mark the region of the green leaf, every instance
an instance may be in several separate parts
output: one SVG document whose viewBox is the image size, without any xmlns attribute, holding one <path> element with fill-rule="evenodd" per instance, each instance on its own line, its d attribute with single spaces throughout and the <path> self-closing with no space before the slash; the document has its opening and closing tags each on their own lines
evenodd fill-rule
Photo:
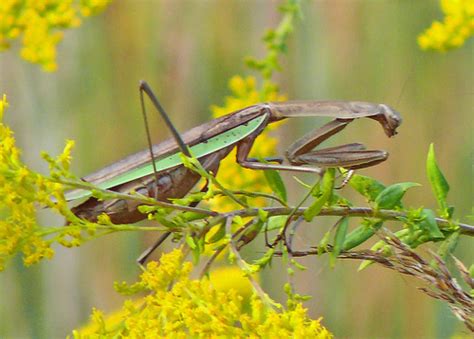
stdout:
<svg viewBox="0 0 474 339">
<path fill-rule="evenodd" d="M 435 219 L 435 214 L 432 210 L 428 209 L 423 209 L 422 213 L 421 211 L 422 220 L 419 224 L 419 227 L 424 231 L 428 233 L 431 239 L 443 239 L 444 237 L 443 233 L 441 232 Z"/>
<path fill-rule="evenodd" d="M 392 247 L 389 245 L 387 243 L 383 238 L 382 240 L 380 240 L 371 247 L 370 250 L 376 252 L 381 252 L 384 256 L 388 257 L 393 254 L 392 253 Z M 394 232 L 394 236 L 398 238 L 402 241 L 403 237 L 410 233 L 408 229 L 402 229 L 395 233 Z M 371 260 L 363 260 L 359 266 L 357 271 L 361 271 L 363 270 L 375 262 Z"/>
<path fill-rule="evenodd" d="M 154 219 L 158 221 L 161 224 L 166 227 L 172 228 L 172 229 L 176 227 L 176 224 L 172 221 L 171 221 L 165 217 L 157 214 L 155 216 L 154 214 Z"/>
<path fill-rule="evenodd" d="M 445 240 L 441 243 L 437 252 L 438 255 L 444 260 L 446 260 L 451 253 L 453 253 L 458 243 L 460 232 L 456 231 L 447 236 Z"/>
<path fill-rule="evenodd" d="M 307 269 L 307 267 L 303 265 L 294 259 L 290 259 L 292 260 L 290 261 L 292 265 L 293 265 L 298 269 L 302 271 L 308 270 Z"/>
<path fill-rule="evenodd" d="M 375 234 L 375 232 L 381 228 L 383 224 L 383 220 L 378 220 L 364 219 L 362 225 L 358 227 L 349 233 L 345 238 L 344 243 L 342 249 L 345 250 L 349 250 L 361 244 L 367 240 Z"/>
<path fill-rule="evenodd" d="M 225 236 L 226 232 L 225 227 L 225 223 L 221 223 L 219 226 L 215 226 L 215 227 L 219 227 L 218 229 L 212 236 L 208 241 L 209 244 L 212 244 L 220 240 Z"/>
<path fill-rule="evenodd" d="M 197 248 L 197 243 L 196 245 L 195 241 L 191 235 L 187 234 L 186 235 L 185 240 L 189 247 L 194 250 L 195 249 Z"/>
<path fill-rule="evenodd" d="M 264 223 L 261 219 L 258 219 L 244 232 L 237 242 L 239 247 L 239 248 L 253 241 L 260 232 Z"/>
<path fill-rule="evenodd" d="M 349 185 L 354 188 L 354 189 L 365 197 L 370 201 L 375 201 L 376 197 L 385 189 L 385 185 L 374 179 L 366 176 L 360 175 L 355 174 L 349 181 Z"/>
<path fill-rule="evenodd" d="M 141 205 L 137 207 L 137 210 L 141 213 L 146 214 L 155 212 L 160 208 L 156 206 L 142 205 Z"/>
<path fill-rule="evenodd" d="M 325 173 L 322 180 L 321 186 L 320 194 L 315 200 L 305 211 L 303 215 L 307 222 L 311 221 L 313 218 L 319 214 L 322 208 L 330 198 L 333 190 L 334 185 L 335 173 L 335 169 L 330 167 Z"/>
<path fill-rule="evenodd" d="M 264 170 L 263 172 L 268 183 L 273 192 L 282 200 L 287 203 L 287 193 L 286 188 L 282 179 L 278 171 L 274 170 Z"/>
<path fill-rule="evenodd" d="M 293 179 L 303 187 L 307 189 L 311 189 L 312 187 L 311 185 L 307 184 L 298 178 L 294 176 L 293 175 Z"/>
<path fill-rule="evenodd" d="M 258 209 L 258 217 L 260 221 L 265 222 L 266 222 L 268 218 L 269 212 L 266 211 L 262 209 Z"/>
<path fill-rule="evenodd" d="M 323 237 L 319 243 L 317 247 L 318 253 L 318 255 L 320 255 L 327 252 L 328 250 L 328 246 L 331 232 L 330 230 L 326 232 Z"/>
<path fill-rule="evenodd" d="M 402 183 L 399 183 L 386 187 L 383 191 L 379 193 L 375 200 L 376 208 L 381 209 L 391 209 L 401 205 L 401 200 L 408 189 L 413 187 L 420 186 L 420 184 L 411 182 L 406 182 Z"/>
<path fill-rule="evenodd" d="M 195 192 L 189 194 L 183 198 L 171 198 L 167 199 L 169 200 L 174 204 L 180 205 L 183 206 L 188 206 L 192 203 L 198 202 L 202 201 L 204 197 L 207 192 Z"/>
<path fill-rule="evenodd" d="M 337 228 L 334 239 L 334 244 L 332 252 L 330 254 L 330 267 L 334 267 L 338 256 L 343 248 L 347 232 L 348 226 L 348 219 L 349 218 L 345 217 L 340 220 L 340 221 L 337 227 Z"/>
<path fill-rule="evenodd" d="M 437 200 L 439 206 L 442 211 L 447 211 L 448 207 L 446 201 L 447 195 L 449 191 L 449 185 L 443 174 L 440 169 L 436 161 L 434 149 L 434 145 L 430 144 L 429 150 L 427 158 L 426 165 L 427 175 L 431 185 L 432 189 Z"/>
<path fill-rule="evenodd" d="M 256 265 L 261 266 L 259 267 L 263 268 L 269 264 L 270 264 L 274 254 L 275 250 L 276 249 L 270 248 L 261 258 L 254 261 L 253 264 Z"/>
<path fill-rule="evenodd" d="M 288 216 L 284 215 L 279 215 L 281 216 L 275 216 L 269 217 L 267 221 L 267 225 L 266 229 L 267 231 L 271 231 L 277 229 L 282 229 L 286 223 Z"/>
</svg>

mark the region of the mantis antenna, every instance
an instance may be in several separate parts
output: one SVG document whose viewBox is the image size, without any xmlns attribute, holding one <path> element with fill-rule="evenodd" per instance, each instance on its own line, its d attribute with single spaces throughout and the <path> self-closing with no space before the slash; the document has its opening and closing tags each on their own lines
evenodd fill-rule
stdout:
<svg viewBox="0 0 474 339">
<path fill-rule="evenodd" d="M 155 162 L 155 157 L 153 152 L 153 148 L 151 140 L 149 126 L 145 106 L 143 93 L 146 93 L 149 98 L 165 122 L 171 132 L 179 147 L 182 153 L 189 157 L 191 156 L 186 146 L 177 130 L 171 121 L 169 116 L 163 108 L 146 81 L 141 80 L 139 84 L 140 98 L 142 110 L 145 126 L 150 154 L 156 183 L 155 188 L 155 197 L 157 196 L 158 182 L 158 175 Z"/>
</svg>

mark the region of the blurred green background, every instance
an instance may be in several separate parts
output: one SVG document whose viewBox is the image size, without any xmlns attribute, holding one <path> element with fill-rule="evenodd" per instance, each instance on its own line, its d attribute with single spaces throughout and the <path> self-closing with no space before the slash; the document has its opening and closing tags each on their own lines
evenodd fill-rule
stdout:
<svg viewBox="0 0 474 339">
<path fill-rule="evenodd" d="M 140 79 L 147 79 L 180 130 L 184 131 L 209 119 L 210 104 L 221 104 L 228 93 L 227 82 L 232 75 L 251 75 L 242 62 L 245 56 L 264 56 L 264 48 L 260 38 L 267 28 L 274 27 L 280 21 L 276 1 L 129 1 L 113 2 L 103 14 L 86 20 L 80 28 L 67 32 L 58 52 L 58 72 L 47 73 L 23 61 L 12 51 L 0 55 L 0 92 L 7 94 L 10 105 L 4 120 L 14 129 L 26 163 L 38 170 L 47 171 L 39 156 L 41 149 L 57 155 L 67 138 L 76 140 L 72 170 L 79 175 L 84 175 L 145 147 L 146 141 L 140 110 L 137 86 Z M 404 121 L 396 138 L 388 139 L 374 121 L 359 121 L 335 137 L 332 143 L 359 142 L 390 151 L 389 161 L 361 172 L 386 182 L 415 181 L 424 186 L 411 190 L 406 197 L 407 205 L 436 208 L 425 174 L 425 159 L 429 144 L 434 141 L 438 159 L 451 185 L 449 200 L 456 208 L 457 218 L 471 213 L 474 198 L 473 179 L 474 122 L 473 117 L 473 45 L 471 40 L 462 48 L 445 54 L 420 52 L 415 38 L 436 19 L 443 18 L 436 1 L 303 1 L 303 16 L 290 40 L 282 71 L 273 78 L 290 99 L 336 99 L 361 100 L 387 103 L 401 112 Z M 157 235 L 129 233 L 110 236 L 74 249 L 58 249 L 54 259 L 26 269 L 19 259 L 0 274 L 0 338 L 26 337 L 47 338 L 62 337 L 85 322 L 93 306 L 108 311 L 116 309 L 124 300 L 112 289 L 113 281 L 133 280 L 139 271 L 134 260 Z M 302 259 L 309 269 L 296 276 L 298 291 L 314 296 L 306 305 L 314 318 L 324 317 L 323 323 L 338 337 L 359 338 L 445 338 L 455 333 L 468 333 L 443 304 L 431 299 L 416 289 L 418 282 L 374 265 L 357 274 L 358 262 L 339 262 L 334 270 L 329 268 L 327 257 Z M 262 285 L 279 301 L 285 300 L 281 287 L 286 281 L 286 269 L 275 259 L 272 268 L 262 274 Z M 293 140 L 322 122 L 316 118 L 288 123 L 275 133 L 282 139 L 281 152 Z M 334 221 L 328 218 L 300 228 L 297 246 L 306 247 L 316 243 Z M 456 254 L 469 265 L 473 257 L 472 239 L 463 239 Z M 169 135 L 158 118 L 152 117 L 153 140 L 160 141 Z M 293 203 L 302 194 L 291 175 L 285 175 Z M 44 224 L 57 225 L 63 222 L 45 212 Z M 245 253 L 264 251 L 263 242 Z M 352 198 L 351 189 L 347 188 L 342 194 Z"/>
</svg>

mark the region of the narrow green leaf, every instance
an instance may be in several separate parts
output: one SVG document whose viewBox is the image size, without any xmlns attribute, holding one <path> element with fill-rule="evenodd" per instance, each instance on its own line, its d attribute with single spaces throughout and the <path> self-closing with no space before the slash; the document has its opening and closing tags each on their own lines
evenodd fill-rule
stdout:
<svg viewBox="0 0 474 339">
<path fill-rule="evenodd" d="M 259 267 L 263 268 L 269 264 L 271 264 L 271 261 L 273 257 L 275 250 L 276 249 L 270 248 L 261 258 L 254 261 L 253 263 L 254 265 L 258 265 Z"/>
<path fill-rule="evenodd" d="M 137 207 L 137 210 L 141 213 L 146 214 L 155 212 L 160 208 L 156 206 L 143 205 L 141 205 Z"/>
<path fill-rule="evenodd" d="M 260 219 L 259 219 L 252 225 L 242 234 L 237 242 L 240 248 L 241 247 L 249 243 L 255 239 L 256 237 L 260 232 L 264 224 L 264 222 Z"/>
<path fill-rule="evenodd" d="M 419 227 L 424 231 L 428 233 L 431 239 L 440 239 L 444 238 L 444 236 L 442 232 L 441 232 L 435 219 L 435 214 L 432 210 L 428 209 L 424 209 L 421 213 L 422 218 L 423 218 L 419 224 Z"/>
<path fill-rule="evenodd" d="M 381 250 L 381 248 L 385 256 L 389 256 L 391 253 L 391 248 L 384 240 L 380 240 L 370 248 L 370 250 L 375 252 Z M 369 266 L 375 262 L 371 260 L 363 260 L 359 266 L 357 271 L 361 271 L 365 269 Z"/>
<path fill-rule="evenodd" d="M 329 168 L 325 172 L 321 181 L 321 193 L 324 195 L 328 195 L 328 199 L 332 192 L 333 188 L 334 188 L 335 175 L 336 171 L 334 168 Z"/>
<path fill-rule="evenodd" d="M 448 207 L 446 201 L 447 195 L 449 191 L 449 185 L 443 174 L 440 169 L 436 161 L 434 149 L 434 145 L 430 144 L 429 150 L 427 158 L 426 165 L 427 175 L 431 185 L 432 189 L 437 200 L 439 206 L 441 210 L 446 211 Z"/>
<path fill-rule="evenodd" d="M 411 182 L 405 182 L 403 183 L 399 183 L 386 187 L 383 191 L 379 193 L 375 200 L 376 207 L 379 209 L 391 209 L 401 205 L 401 200 L 408 189 L 413 187 L 420 186 L 420 184 Z"/>
<path fill-rule="evenodd" d="M 208 241 L 209 244 L 212 244 L 222 239 L 225 235 L 226 234 L 225 225 L 226 224 L 222 223 L 218 226 L 214 226 L 219 228 L 217 230 Z"/>
<path fill-rule="evenodd" d="M 322 180 L 321 187 L 320 195 L 315 200 L 306 210 L 303 215 L 307 222 L 311 221 L 313 218 L 319 214 L 322 208 L 330 198 L 334 187 L 335 172 L 335 168 L 329 168 L 325 173 Z"/>
<path fill-rule="evenodd" d="M 288 218 L 289 217 L 285 215 L 281 215 L 279 216 L 275 216 L 269 217 L 267 221 L 267 225 L 266 229 L 267 231 L 271 231 L 276 229 L 280 229 L 283 228 Z"/>
<path fill-rule="evenodd" d="M 334 244 L 332 252 L 330 254 L 330 266 L 333 268 L 335 265 L 338 256 L 343 248 L 347 232 L 348 226 L 348 219 L 349 218 L 346 217 L 342 218 L 337 227 L 337 228 L 334 239 Z"/>
<path fill-rule="evenodd" d="M 194 240 L 193 237 L 188 234 L 186 234 L 185 240 L 189 247 L 194 250 L 195 249 L 197 248 L 197 245 Z"/>
<path fill-rule="evenodd" d="M 187 222 L 190 222 L 199 220 L 207 218 L 209 216 L 206 214 L 202 214 L 204 213 L 186 211 L 186 212 L 181 213 L 182 218 Z"/>
<path fill-rule="evenodd" d="M 307 189 L 311 189 L 312 187 L 312 186 L 304 182 L 298 178 L 294 176 L 293 175 L 293 179 L 299 184 L 303 187 Z"/>
<path fill-rule="evenodd" d="M 437 254 L 444 260 L 446 260 L 451 253 L 453 253 L 458 243 L 460 232 L 456 231 L 447 236 L 445 240 L 441 243 L 438 249 Z"/>
<path fill-rule="evenodd" d="M 385 189 L 385 185 L 374 179 L 366 176 L 354 174 L 349 183 L 349 185 L 354 188 L 354 189 L 365 197 L 370 201 L 375 201 L 376 197 Z"/>
<path fill-rule="evenodd" d="M 172 221 L 171 221 L 165 217 L 157 214 L 155 214 L 154 217 L 154 219 L 158 221 L 160 224 L 164 226 L 172 229 L 176 227 L 175 223 Z"/>
<path fill-rule="evenodd" d="M 295 259 L 291 259 L 291 261 L 290 261 L 292 265 L 293 265 L 298 269 L 302 271 L 308 270 L 307 269 L 307 267 L 303 265 L 296 260 Z"/>
<path fill-rule="evenodd" d="M 344 243 L 342 247 L 343 250 L 349 250 L 361 244 L 367 240 L 374 235 L 377 230 L 381 228 L 383 224 L 383 220 L 376 220 L 364 219 L 362 225 L 358 227 L 349 233 L 345 238 Z"/>
<path fill-rule="evenodd" d="M 327 252 L 328 250 L 328 246 L 330 238 L 331 231 L 330 230 L 326 232 L 323 237 L 319 243 L 317 247 L 318 253 L 318 255 L 320 255 Z"/>
<path fill-rule="evenodd" d="M 265 222 L 267 221 L 269 212 L 266 211 L 262 209 L 258 209 L 258 217 L 260 221 Z"/>
<path fill-rule="evenodd" d="M 200 257 L 202 252 L 199 246 L 197 246 L 193 249 L 192 250 L 193 260 L 193 264 L 196 265 L 199 263 Z"/>
<path fill-rule="evenodd" d="M 264 170 L 263 172 L 268 183 L 273 192 L 281 199 L 285 202 L 287 202 L 287 193 L 286 188 L 282 179 L 278 171 L 274 170 Z"/>
</svg>

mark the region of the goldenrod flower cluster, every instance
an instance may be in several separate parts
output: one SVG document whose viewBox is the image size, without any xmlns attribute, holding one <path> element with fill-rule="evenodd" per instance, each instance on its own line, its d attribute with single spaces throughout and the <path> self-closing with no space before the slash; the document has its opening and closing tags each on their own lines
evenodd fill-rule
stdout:
<svg viewBox="0 0 474 339">
<path fill-rule="evenodd" d="M 145 291 L 150 294 L 138 302 L 126 302 L 121 312 L 117 313 L 111 318 L 105 318 L 101 311 L 94 310 L 92 317 L 93 325 L 73 333 L 75 338 L 84 338 L 92 336 L 122 337 L 152 337 L 184 338 L 195 337 L 203 338 L 224 337 L 247 338 L 283 338 L 287 337 L 308 338 L 332 338 L 332 334 L 320 324 L 320 320 L 313 320 L 308 317 L 307 312 L 300 303 L 295 303 L 291 309 L 279 312 L 272 310 L 254 295 L 248 306 L 244 308 L 243 297 L 232 288 L 220 291 L 214 287 L 211 279 L 192 280 L 188 277 L 193 267 L 190 262 L 185 262 L 182 250 L 177 249 L 162 255 L 159 263 L 153 262 L 149 263 L 139 282 L 130 286 L 122 285 L 120 289 L 134 293 Z"/>
<path fill-rule="evenodd" d="M 440 0 L 441 8 L 445 16 L 443 22 L 436 21 L 432 23 L 431 27 L 418 37 L 418 43 L 423 50 L 433 49 L 432 50 L 444 51 L 462 46 L 467 39 L 474 34 L 474 0 Z"/>
<path fill-rule="evenodd" d="M 33 264 L 44 258 L 51 258 L 54 253 L 50 246 L 53 241 L 62 241 L 57 237 L 45 240 L 48 231 L 38 225 L 36 218 L 38 204 L 53 208 L 65 214 L 69 211 L 64 200 L 62 185 L 55 182 L 27 168 L 20 160 L 20 150 L 16 147 L 13 132 L 2 122 L 4 110 L 8 105 L 5 95 L 0 102 L 0 211 L 1 215 L 0 224 L 0 271 L 4 269 L 7 261 L 19 252 L 23 253 L 25 266 Z M 63 152 L 56 160 L 54 173 L 58 168 L 67 169 L 69 165 L 72 142 L 68 142 Z M 64 236 L 70 238 L 75 235 L 65 230 Z M 56 199 L 57 203 L 52 202 L 51 197 Z"/>
<path fill-rule="evenodd" d="M 268 82 L 259 91 L 257 88 L 256 79 L 253 77 L 247 77 L 235 76 L 229 80 L 229 87 L 231 91 L 232 95 L 225 98 L 225 104 L 222 106 L 213 106 L 211 109 L 215 118 L 234 112 L 238 110 L 258 103 L 274 101 L 282 101 L 286 100 L 285 96 L 279 95 L 277 87 Z M 217 178 L 220 183 L 231 189 L 240 190 L 249 190 L 253 192 L 269 192 L 269 188 L 265 183 L 265 178 L 262 171 L 246 169 L 236 163 L 236 151 L 234 150 L 221 162 Z M 270 136 L 268 132 L 275 128 L 278 123 L 268 126 L 264 132 L 256 139 L 249 157 L 258 158 L 264 158 L 274 156 L 276 152 L 277 139 Z M 213 207 L 223 210 L 227 210 L 233 206 L 226 200 L 219 198 L 215 198 L 212 202 Z M 255 206 L 262 205 L 262 201 L 257 199 L 251 203 Z"/>
<path fill-rule="evenodd" d="M 57 68 L 56 61 L 56 46 L 61 40 L 63 36 L 62 30 L 79 26 L 81 22 L 79 15 L 87 16 L 99 13 L 111 0 L 82 0 L 78 1 L 68 0 L 2 0 L 0 3 L 0 50 L 4 50 L 10 47 L 12 41 L 21 37 L 22 43 L 21 56 L 26 60 L 33 63 L 40 64 L 45 71 L 53 71 Z"/>
</svg>

